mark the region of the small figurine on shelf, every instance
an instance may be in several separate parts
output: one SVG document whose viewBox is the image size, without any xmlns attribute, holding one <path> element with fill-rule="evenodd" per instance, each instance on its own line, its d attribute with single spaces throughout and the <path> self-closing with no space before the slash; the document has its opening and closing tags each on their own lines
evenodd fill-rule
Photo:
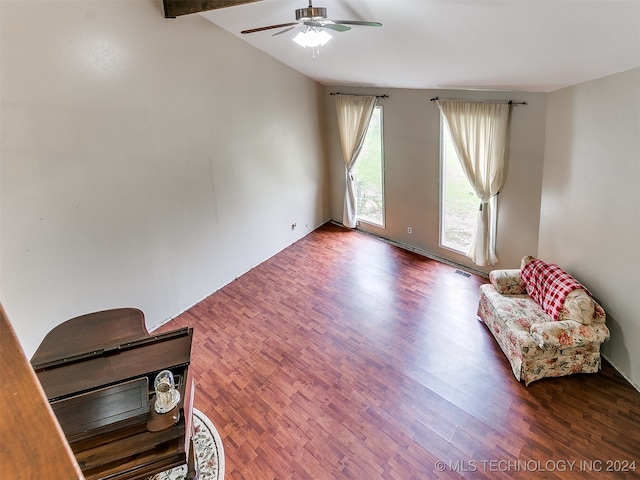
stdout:
<svg viewBox="0 0 640 480">
<path fill-rule="evenodd" d="M 180 400 L 180 392 L 176 389 L 173 375 L 171 371 L 167 370 L 163 370 L 155 377 L 154 386 L 156 396 L 154 408 L 157 413 L 166 413 L 174 409 L 178 404 Z"/>
</svg>

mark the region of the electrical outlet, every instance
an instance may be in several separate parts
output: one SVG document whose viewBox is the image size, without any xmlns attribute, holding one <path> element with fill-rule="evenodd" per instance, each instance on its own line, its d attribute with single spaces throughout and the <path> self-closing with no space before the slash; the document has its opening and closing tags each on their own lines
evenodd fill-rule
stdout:
<svg viewBox="0 0 640 480">
<path fill-rule="evenodd" d="M 408 227 L 407 229 L 407 233 L 410 234 L 412 234 L 412 227 Z"/>
</svg>

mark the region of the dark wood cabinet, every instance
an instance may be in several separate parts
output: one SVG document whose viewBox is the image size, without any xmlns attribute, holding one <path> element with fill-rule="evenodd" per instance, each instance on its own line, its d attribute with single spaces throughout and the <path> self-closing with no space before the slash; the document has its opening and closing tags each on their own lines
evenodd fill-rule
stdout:
<svg viewBox="0 0 640 480">
<path fill-rule="evenodd" d="M 197 477 L 192 439 L 192 416 L 194 388 L 189 369 L 193 329 L 184 328 L 152 336 L 146 329 L 142 312 L 136 309 L 123 308 L 84 315 L 64 322 L 47 335 L 32 358 L 31 363 L 70 446 L 86 479 L 140 479 L 183 464 L 188 464 L 188 479 Z M 179 404 L 170 412 L 158 415 L 153 408 L 155 376 L 162 370 L 171 370 L 180 396 Z"/>
</svg>

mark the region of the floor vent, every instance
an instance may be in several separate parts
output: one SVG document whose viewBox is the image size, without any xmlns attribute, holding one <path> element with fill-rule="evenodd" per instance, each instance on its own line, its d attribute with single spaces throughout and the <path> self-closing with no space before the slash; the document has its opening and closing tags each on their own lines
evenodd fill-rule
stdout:
<svg viewBox="0 0 640 480">
<path fill-rule="evenodd" d="M 471 274 L 457 269 L 456 271 L 455 269 L 455 273 L 461 275 L 465 277 L 471 277 Z"/>
</svg>

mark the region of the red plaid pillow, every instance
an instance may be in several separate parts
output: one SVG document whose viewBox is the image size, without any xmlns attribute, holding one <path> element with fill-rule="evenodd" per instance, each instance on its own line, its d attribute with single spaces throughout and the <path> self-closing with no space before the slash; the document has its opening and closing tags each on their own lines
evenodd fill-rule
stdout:
<svg viewBox="0 0 640 480">
<path fill-rule="evenodd" d="M 534 259 L 525 265 L 521 270 L 521 277 L 526 286 L 528 295 L 539 304 L 547 314 L 549 314 L 556 321 L 562 309 L 567 296 L 572 290 L 583 289 L 590 294 L 585 287 L 555 264 L 550 264 L 538 259 Z"/>
</svg>

